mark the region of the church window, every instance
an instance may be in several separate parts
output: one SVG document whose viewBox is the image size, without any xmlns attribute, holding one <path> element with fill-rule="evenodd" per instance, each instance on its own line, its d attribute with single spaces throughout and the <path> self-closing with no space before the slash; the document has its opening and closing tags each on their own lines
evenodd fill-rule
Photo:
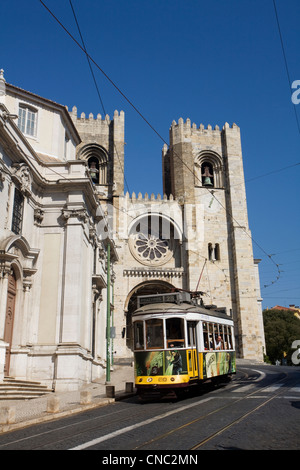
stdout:
<svg viewBox="0 0 300 470">
<path fill-rule="evenodd" d="M 111 184 L 111 171 L 109 165 L 109 160 L 108 155 L 105 149 L 99 145 L 91 143 L 86 145 L 82 147 L 78 155 L 79 159 L 87 161 L 87 170 L 92 180 L 94 185 L 104 185 Z"/>
<path fill-rule="evenodd" d="M 12 226 L 11 230 L 16 234 L 21 234 L 22 230 L 23 213 L 24 199 L 24 198 L 20 191 L 16 188 L 15 189 L 14 202 L 13 211 L 12 222 Z"/>
<path fill-rule="evenodd" d="M 224 189 L 224 170 L 223 161 L 222 157 L 218 154 L 212 151 L 208 150 L 202 150 L 195 160 L 194 172 L 195 174 L 195 187 L 217 188 Z"/>
<path fill-rule="evenodd" d="M 142 259 L 152 261 L 163 258 L 167 254 L 168 250 L 168 242 L 165 240 L 160 240 L 156 238 L 152 237 L 146 237 L 142 235 L 136 241 L 137 252 L 140 253 Z"/>
<path fill-rule="evenodd" d="M 204 186 L 213 187 L 214 185 L 214 179 L 213 168 L 212 164 L 208 162 L 204 162 L 201 166 L 201 170 L 202 184 Z"/>
<path fill-rule="evenodd" d="M 33 108 L 24 105 L 20 105 L 19 107 L 18 124 L 19 129 L 25 134 L 30 135 L 28 136 L 36 137 L 37 125 L 37 112 L 38 111 Z"/>
<path fill-rule="evenodd" d="M 208 246 L 208 259 L 211 261 L 219 261 L 220 259 L 220 247 L 218 243 L 216 244 L 209 243 Z"/>
<path fill-rule="evenodd" d="M 170 221 L 164 220 L 162 217 L 149 215 L 143 218 L 132 228 L 129 240 L 129 247 L 134 257 L 143 264 L 160 266 L 170 260 L 173 254 L 173 250 L 174 228 Z"/>
</svg>

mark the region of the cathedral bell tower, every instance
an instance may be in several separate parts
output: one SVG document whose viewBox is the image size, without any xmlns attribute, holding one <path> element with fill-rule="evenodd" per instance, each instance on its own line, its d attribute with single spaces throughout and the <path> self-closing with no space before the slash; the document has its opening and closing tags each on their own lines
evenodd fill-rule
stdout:
<svg viewBox="0 0 300 470">
<path fill-rule="evenodd" d="M 164 146 L 162 155 L 163 165 L 163 188 L 167 196 L 171 194 L 182 204 L 183 216 L 185 223 L 185 242 L 186 264 L 190 290 L 198 289 L 206 292 L 205 303 L 215 304 L 219 307 L 226 307 L 228 314 L 232 313 L 235 324 L 236 346 L 239 357 L 258 360 L 263 360 L 264 338 L 260 300 L 259 283 L 257 279 L 257 268 L 254 261 L 251 234 L 249 229 L 240 132 L 239 128 L 235 123 L 230 127 L 227 122 L 221 130 L 217 125 L 213 128 L 209 124 L 206 129 L 202 124 L 198 127 L 188 119 L 184 122 L 182 118 L 177 123 L 173 121 L 170 131 L 170 147 Z"/>
</svg>

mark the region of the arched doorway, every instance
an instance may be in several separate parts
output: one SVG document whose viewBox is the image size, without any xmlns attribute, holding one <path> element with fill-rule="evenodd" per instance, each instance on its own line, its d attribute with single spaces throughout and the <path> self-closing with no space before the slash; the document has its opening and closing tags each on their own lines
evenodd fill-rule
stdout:
<svg viewBox="0 0 300 470">
<path fill-rule="evenodd" d="M 129 294 L 127 298 L 126 334 L 126 343 L 128 348 L 132 350 L 132 313 L 136 310 L 137 306 L 137 297 L 141 295 L 146 295 L 166 293 L 171 292 L 174 287 L 173 285 L 165 281 L 154 280 L 152 281 L 147 281 L 136 286 Z"/>
<path fill-rule="evenodd" d="M 11 350 L 13 331 L 14 318 L 15 310 L 16 288 L 16 277 L 14 271 L 11 271 L 8 278 L 7 300 L 6 309 L 5 323 L 4 334 L 4 342 L 8 343 L 8 347 L 6 349 L 5 362 L 4 371 L 4 375 L 9 375 L 10 362 L 11 354 Z"/>
</svg>

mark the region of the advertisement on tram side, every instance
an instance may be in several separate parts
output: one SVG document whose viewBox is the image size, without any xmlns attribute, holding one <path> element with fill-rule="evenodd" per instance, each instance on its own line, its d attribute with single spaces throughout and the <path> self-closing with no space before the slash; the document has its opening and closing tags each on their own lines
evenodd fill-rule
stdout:
<svg viewBox="0 0 300 470">
<path fill-rule="evenodd" d="M 135 352 L 135 372 L 136 376 L 159 376 L 184 375 L 188 374 L 187 350 L 169 350 L 167 351 L 147 351 Z M 234 373 L 236 372 L 235 351 L 222 351 L 220 352 L 211 352 L 203 353 L 203 361 L 199 362 L 203 364 L 203 378 L 209 378 Z"/>
<path fill-rule="evenodd" d="M 180 350 L 167 350 L 169 351 L 135 352 L 135 370 L 136 376 L 169 375 L 182 375 L 187 374 L 187 363 L 186 350 L 178 351 Z"/>
<path fill-rule="evenodd" d="M 236 367 L 235 352 L 220 351 L 222 352 L 209 352 L 204 354 L 203 369 L 203 377 L 209 378 L 227 374 L 236 373 Z"/>
</svg>

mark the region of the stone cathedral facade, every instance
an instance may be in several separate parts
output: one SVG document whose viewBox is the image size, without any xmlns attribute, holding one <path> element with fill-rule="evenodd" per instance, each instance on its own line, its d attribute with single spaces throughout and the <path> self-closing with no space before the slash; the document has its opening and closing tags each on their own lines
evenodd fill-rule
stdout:
<svg viewBox="0 0 300 470">
<path fill-rule="evenodd" d="M 0 77 L 0 269 L 0 381 L 7 375 L 29 380 L 40 380 L 56 390 L 75 389 L 102 376 L 115 362 L 132 357 L 131 316 L 136 306 L 137 295 L 169 292 L 175 289 L 201 291 L 204 304 L 224 307 L 234 319 L 237 354 L 241 358 L 263 360 L 264 338 L 258 268 L 258 260 L 254 259 L 248 220 L 240 134 L 239 126 L 225 124 L 222 128 L 192 124 L 189 119 L 171 123 L 170 142 L 162 150 L 163 194 L 129 194 L 124 192 L 124 157 L 125 115 L 115 110 L 113 117 L 79 114 L 75 107 L 69 112 L 66 107 L 7 83 L 1 70 Z"/>
<path fill-rule="evenodd" d="M 136 295 L 168 292 L 175 288 L 189 291 L 202 290 L 204 303 L 224 307 L 236 321 L 236 345 L 239 357 L 262 360 L 265 347 L 259 282 L 258 261 L 253 258 L 252 241 L 248 221 L 240 131 L 238 125 L 225 123 L 222 129 L 194 125 L 188 118 L 185 123 L 182 118 L 171 124 L 169 146 L 165 145 L 162 151 L 163 194 L 124 194 L 124 114 L 116 112 L 113 119 L 81 115 L 77 117 L 77 108 L 72 108 L 71 117 L 84 143 L 78 150 L 78 158 L 90 158 L 93 146 L 97 145 L 99 150 L 106 153 L 105 159 L 101 156 L 97 164 L 100 169 L 102 160 L 108 161 L 107 182 L 96 178 L 95 183 L 101 202 L 107 204 L 106 209 L 110 215 L 119 258 L 114 267 L 116 279 L 114 291 L 114 324 L 116 328 L 116 337 L 114 341 L 116 357 L 128 356 L 131 346 L 131 314 L 136 308 Z"/>
</svg>

